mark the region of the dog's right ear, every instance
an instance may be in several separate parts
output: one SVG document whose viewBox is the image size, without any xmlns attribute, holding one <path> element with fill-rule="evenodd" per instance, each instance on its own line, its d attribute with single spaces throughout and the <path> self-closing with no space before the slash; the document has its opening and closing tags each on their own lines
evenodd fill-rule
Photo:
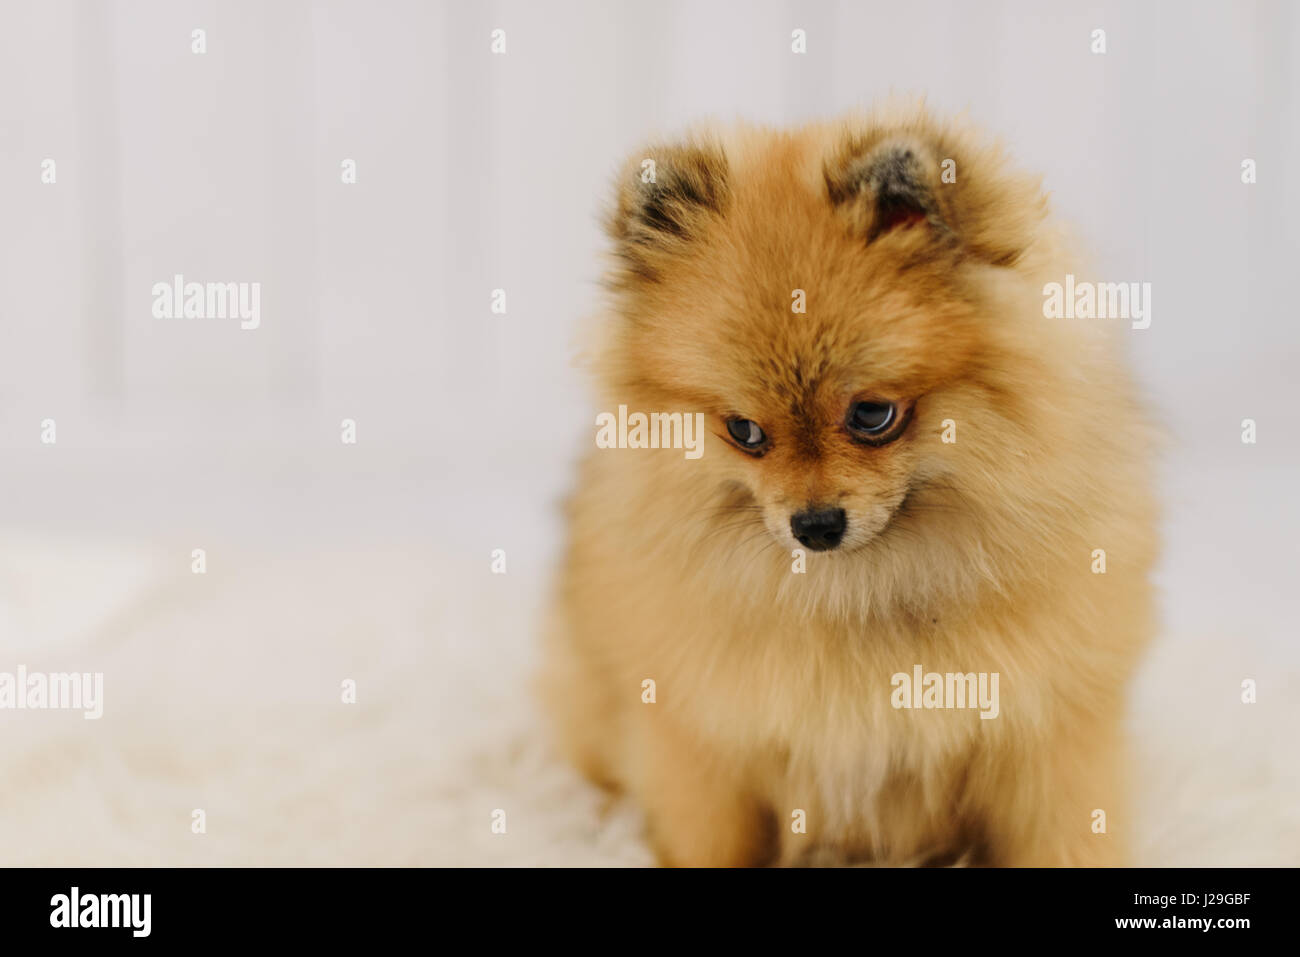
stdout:
<svg viewBox="0 0 1300 957">
<path fill-rule="evenodd" d="M 620 176 L 615 203 L 606 226 L 629 278 L 653 284 L 660 280 L 664 266 L 698 240 L 712 218 L 723 216 L 729 202 L 728 166 L 725 154 L 715 144 L 695 142 L 651 149 L 627 162 Z"/>
</svg>

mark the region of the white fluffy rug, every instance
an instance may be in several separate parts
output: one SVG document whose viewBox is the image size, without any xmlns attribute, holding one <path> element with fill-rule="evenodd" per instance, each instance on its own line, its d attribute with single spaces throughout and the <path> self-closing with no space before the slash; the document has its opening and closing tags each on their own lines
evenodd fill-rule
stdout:
<svg viewBox="0 0 1300 957">
<path fill-rule="evenodd" d="M 11 541 L 0 555 L 0 670 L 104 671 L 104 718 L 94 722 L 68 712 L 0 710 L 0 844 L 6 864 L 113 865 L 642 865 L 651 863 L 635 810 L 593 791 L 555 757 L 529 693 L 540 585 L 414 552 L 363 551 L 264 558 L 210 551 L 208 575 L 191 575 L 188 552 L 129 553 Z M 1300 684 L 1294 671 L 1259 674 L 1260 703 L 1239 704 L 1239 681 L 1259 669 L 1258 648 L 1244 635 L 1160 642 L 1136 690 L 1134 725 L 1140 761 L 1140 863 L 1155 865 L 1300 865 L 1300 788 L 1294 743 L 1300 721 Z M 357 703 L 341 703 L 341 682 L 357 681 Z M 206 834 L 190 829 L 195 808 L 206 814 Z M 505 811 L 506 833 L 492 833 L 493 814 Z"/>
</svg>

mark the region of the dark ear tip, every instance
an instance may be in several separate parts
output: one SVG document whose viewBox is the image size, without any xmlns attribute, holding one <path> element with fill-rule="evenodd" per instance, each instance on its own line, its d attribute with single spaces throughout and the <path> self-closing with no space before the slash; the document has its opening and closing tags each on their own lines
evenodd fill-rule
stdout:
<svg viewBox="0 0 1300 957">
<path fill-rule="evenodd" d="M 720 148 L 709 143 L 692 141 L 684 144 L 652 148 L 631 157 L 619 179 L 616 203 L 608 225 L 608 232 L 618 244 L 624 258 L 635 265 L 638 274 L 650 271 L 654 258 L 664 255 L 698 235 L 709 215 L 722 215 L 729 201 L 727 158 Z"/>
<path fill-rule="evenodd" d="M 860 149 L 850 147 L 837 165 L 827 167 L 824 171 L 830 199 L 836 206 L 853 205 L 864 215 L 866 240 L 870 242 L 897 229 L 923 224 L 943 227 L 943 218 L 932 187 L 933 178 L 928 168 L 933 164 L 927 151 L 910 142 L 891 140 Z"/>
</svg>

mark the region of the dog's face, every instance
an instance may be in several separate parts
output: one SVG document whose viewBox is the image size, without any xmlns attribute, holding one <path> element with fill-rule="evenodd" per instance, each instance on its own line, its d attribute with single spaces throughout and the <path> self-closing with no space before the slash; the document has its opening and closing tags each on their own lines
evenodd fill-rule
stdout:
<svg viewBox="0 0 1300 957">
<path fill-rule="evenodd" d="M 979 277 L 1020 254 L 1014 236 L 980 224 L 977 213 L 983 197 L 942 182 L 941 142 L 882 134 L 863 140 L 814 132 L 802 138 L 751 133 L 735 141 L 648 151 L 630 170 L 611 224 L 621 267 L 613 279 L 624 320 L 612 375 L 620 385 L 661 409 L 703 411 L 712 436 L 705 456 L 691 465 L 707 471 L 712 483 L 735 490 L 736 505 L 758 515 L 773 539 L 790 549 L 851 552 L 882 536 L 902 511 L 921 505 L 917 493 L 940 484 L 953 468 L 956 449 L 942 440 L 946 420 L 976 422 L 1000 415 L 998 386 L 988 383 L 1007 345 L 987 316 Z M 654 160 L 652 182 L 644 175 L 646 158 Z"/>
</svg>

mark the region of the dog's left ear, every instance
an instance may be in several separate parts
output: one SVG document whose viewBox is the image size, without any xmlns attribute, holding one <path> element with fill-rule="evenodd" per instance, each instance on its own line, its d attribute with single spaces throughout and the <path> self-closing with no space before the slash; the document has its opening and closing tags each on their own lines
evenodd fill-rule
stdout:
<svg viewBox="0 0 1300 957">
<path fill-rule="evenodd" d="M 855 229 L 870 243 L 897 229 L 918 226 L 943 239 L 950 232 L 937 198 L 938 172 L 937 165 L 920 144 L 894 139 L 863 149 L 850 144 L 839 156 L 827 163 L 824 171 L 828 193 L 832 203 L 847 214 Z"/>
<path fill-rule="evenodd" d="M 1007 170 L 1007 163 L 997 149 L 974 147 L 949 137 L 919 132 L 880 129 L 850 138 L 824 163 L 823 170 L 829 201 L 846 216 L 852 230 L 870 244 L 905 230 L 918 230 L 924 246 L 936 254 L 955 253 L 1000 266 L 1015 264 L 1031 243 L 1047 207 L 1037 184 Z"/>
</svg>

